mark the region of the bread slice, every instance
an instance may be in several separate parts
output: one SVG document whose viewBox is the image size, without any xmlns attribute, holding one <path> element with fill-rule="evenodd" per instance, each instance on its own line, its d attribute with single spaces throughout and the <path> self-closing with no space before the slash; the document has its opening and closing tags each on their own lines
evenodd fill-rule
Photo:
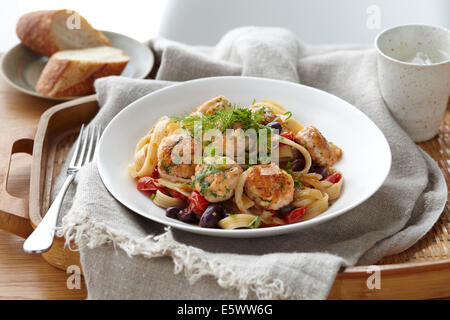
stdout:
<svg viewBox="0 0 450 320">
<path fill-rule="evenodd" d="M 76 12 L 69 10 L 54 10 L 52 11 L 37 11 L 26 14 L 20 17 L 16 27 L 16 33 L 23 44 L 32 50 L 42 55 L 49 57 L 58 51 L 70 49 L 77 49 L 101 46 L 111 45 L 108 39 L 99 31 L 95 29 L 82 17 Z"/>
<path fill-rule="evenodd" d="M 97 78 L 113 75 L 120 75 L 130 59 L 122 50 L 112 47 L 104 46 L 85 49 L 60 51 L 54 54 L 44 68 L 36 85 L 36 91 L 46 96 L 55 97 L 63 97 L 80 96 L 94 93 L 94 82 Z"/>
</svg>

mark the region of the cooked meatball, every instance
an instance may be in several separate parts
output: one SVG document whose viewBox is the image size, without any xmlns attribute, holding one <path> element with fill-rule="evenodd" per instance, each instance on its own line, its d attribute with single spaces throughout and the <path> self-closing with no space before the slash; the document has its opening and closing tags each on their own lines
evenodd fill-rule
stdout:
<svg viewBox="0 0 450 320">
<path fill-rule="evenodd" d="M 334 150 L 330 145 L 324 136 L 320 133 L 318 129 L 312 126 L 307 126 L 309 127 L 305 127 L 297 133 L 295 137 L 295 141 L 306 148 L 309 152 L 312 159 L 316 164 L 328 167 L 332 166 L 338 159 L 338 156 Z"/>
<path fill-rule="evenodd" d="M 231 104 L 230 102 L 226 97 L 222 96 L 218 96 L 206 102 L 194 109 L 193 113 L 198 112 L 208 114 L 213 114 L 214 112 L 219 110 L 231 108 Z"/>
<path fill-rule="evenodd" d="M 257 120 L 262 124 L 267 124 L 275 120 L 277 116 L 276 115 L 269 107 L 262 105 L 251 105 L 249 108 L 253 114 L 256 120 Z"/>
<path fill-rule="evenodd" d="M 277 210 L 287 205 L 293 201 L 294 189 L 294 182 L 292 176 L 285 171 L 281 169 L 275 164 L 260 165 L 251 166 L 247 171 L 247 177 L 245 185 L 245 191 L 248 197 L 252 199 L 257 205 L 270 210 Z"/>
<path fill-rule="evenodd" d="M 223 157 L 208 157 L 204 159 L 204 163 L 198 165 L 195 169 L 195 176 L 192 177 L 192 181 L 195 189 L 199 192 L 210 202 L 221 202 L 229 199 L 234 195 L 234 191 L 238 180 L 242 172 L 242 168 L 229 158 Z"/>
<path fill-rule="evenodd" d="M 194 173 L 195 168 L 194 159 L 194 140 L 188 134 L 183 133 L 179 134 L 173 134 L 164 138 L 159 146 L 157 155 L 158 159 L 158 171 L 163 175 L 167 175 L 180 178 L 190 178 Z M 186 150 L 190 153 L 190 158 L 186 151 Z"/>
</svg>

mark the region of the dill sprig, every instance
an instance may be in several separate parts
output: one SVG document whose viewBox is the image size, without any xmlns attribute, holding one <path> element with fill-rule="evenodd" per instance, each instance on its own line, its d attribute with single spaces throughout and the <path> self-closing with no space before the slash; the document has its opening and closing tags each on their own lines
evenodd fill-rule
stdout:
<svg viewBox="0 0 450 320">
<path fill-rule="evenodd" d="M 217 129 L 222 132 L 228 129 L 232 129 L 237 125 L 244 130 L 251 129 L 260 130 L 258 129 L 263 129 L 267 130 L 269 136 L 271 132 L 270 129 L 261 124 L 261 115 L 257 112 L 253 113 L 249 108 L 240 108 L 235 105 L 231 108 L 218 110 L 211 114 L 189 114 L 179 117 L 172 117 L 172 119 L 178 122 L 183 127 L 181 128 L 188 130 L 193 136 L 194 132 L 194 125 L 196 121 L 201 122 L 203 133 L 211 129 Z"/>
</svg>

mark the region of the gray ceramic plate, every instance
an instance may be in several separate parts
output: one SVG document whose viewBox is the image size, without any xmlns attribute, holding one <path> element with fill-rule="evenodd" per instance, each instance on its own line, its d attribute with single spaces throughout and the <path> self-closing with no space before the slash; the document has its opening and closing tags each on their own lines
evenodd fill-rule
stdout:
<svg viewBox="0 0 450 320">
<path fill-rule="evenodd" d="M 78 97 L 63 97 L 53 98 L 44 96 L 35 91 L 35 86 L 38 80 L 42 70 L 47 62 L 48 58 L 35 53 L 27 48 L 23 44 L 18 44 L 3 55 L 0 64 L 0 68 L 3 75 L 10 85 L 23 92 L 31 95 L 54 100 L 70 100 Z M 154 57 L 150 49 L 143 44 L 131 38 L 117 33 L 106 31 L 102 31 L 106 37 L 110 40 L 112 46 L 121 49 L 130 57 L 130 61 L 122 72 L 121 76 L 132 78 L 141 79 L 145 78 L 150 72 L 154 63 Z"/>
</svg>

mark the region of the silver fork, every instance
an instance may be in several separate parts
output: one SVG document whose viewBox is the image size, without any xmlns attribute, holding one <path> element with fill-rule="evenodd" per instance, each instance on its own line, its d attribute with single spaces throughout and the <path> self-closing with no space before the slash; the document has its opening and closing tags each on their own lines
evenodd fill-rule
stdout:
<svg viewBox="0 0 450 320">
<path fill-rule="evenodd" d="M 51 248 L 53 241 L 58 217 L 62 202 L 68 188 L 74 179 L 77 173 L 82 166 L 94 160 L 95 150 L 102 132 L 102 127 L 96 127 L 85 129 L 83 124 L 80 131 L 76 144 L 75 150 L 67 170 L 67 177 L 61 189 L 42 220 L 34 231 L 26 240 L 23 245 L 24 251 L 30 253 L 42 253 L 47 251 Z"/>
</svg>

